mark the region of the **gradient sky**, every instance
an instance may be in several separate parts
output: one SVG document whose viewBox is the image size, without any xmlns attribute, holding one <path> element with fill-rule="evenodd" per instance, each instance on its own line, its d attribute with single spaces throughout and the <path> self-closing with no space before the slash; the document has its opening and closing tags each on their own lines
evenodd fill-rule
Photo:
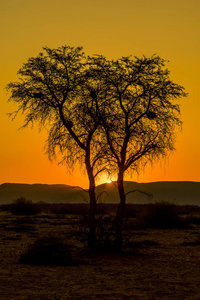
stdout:
<svg viewBox="0 0 200 300">
<path fill-rule="evenodd" d="M 167 161 L 161 161 L 153 166 L 147 166 L 144 172 L 131 178 L 127 176 L 126 179 L 142 182 L 161 181 L 177 181 L 181 180 L 192 181 L 200 181 L 200 103 L 200 77 L 199 73 L 200 67 L 200 0 L 33 0 L 0 0 L 0 43 L 0 136 L 0 184 L 5 182 L 28 183 L 62 183 L 87 187 L 87 177 L 81 174 L 77 168 L 72 176 L 67 168 L 50 162 L 44 152 L 44 147 L 46 136 L 46 132 L 39 132 L 37 127 L 21 130 L 17 130 L 23 123 L 23 119 L 20 115 L 13 123 L 6 114 L 14 110 L 14 105 L 7 102 L 8 96 L 5 90 L 6 83 L 17 80 L 17 72 L 28 57 L 35 56 L 41 51 L 43 46 L 47 46 L 56 48 L 63 45 L 76 46 L 83 46 L 86 54 L 102 54 L 111 59 L 132 55 L 140 56 L 144 55 L 149 56 L 155 53 L 170 62 L 166 65 L 171 72 L 171 78 L 177 83 L 184 86 L 189 96 L 181 100 L 181 106 L 183 125 L 183 131 L 177 135 L 176 152 L 172 153 Z M 106 177 L 102 177 L 100 183 L 106 181 Z"/>
</svg>

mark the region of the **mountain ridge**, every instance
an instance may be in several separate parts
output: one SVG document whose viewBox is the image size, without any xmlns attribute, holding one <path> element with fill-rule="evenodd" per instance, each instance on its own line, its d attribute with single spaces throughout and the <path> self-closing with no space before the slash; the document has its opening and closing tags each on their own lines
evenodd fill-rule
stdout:
<svg viewBox="0 0 200 300">
<path fill-rule="evenodd" d="M 166 201 L 181 205 L 200 205 L 200 182 L 190 181 L 161 181 L 144 183 L 140 183 L 133 181 L 124 181 L 125 192 L 127 193 L 127 203 L 139 203 L 143 204 L 158 201 Z M 34 202 L 59 203 L 89 203 L 88 192 L 80 187 L 61 184 L 44 184 L 36 183 L 32 184 L 18 183 L 4 183 L 0 185 L 0 204 L 8 204 L 20 197 L 24 197 L 30 199 Z M 108 203 L 119 203 L 118 191 L 116 186 L 116 182 L 106 183 L 98 185 L 96 191 L 97 195 L 100 199 L 101 202 Z M 145 192 L 153 195 L 151 199 Z"/>
</svg>

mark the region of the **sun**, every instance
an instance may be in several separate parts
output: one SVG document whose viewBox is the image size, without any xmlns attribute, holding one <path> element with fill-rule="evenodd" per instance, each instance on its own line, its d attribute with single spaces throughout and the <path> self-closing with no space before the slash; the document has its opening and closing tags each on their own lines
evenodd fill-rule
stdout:
<svg viewBox="0 0 200 300">
<path fill-rule="evenodd" d="M 108 181 L 105 183 L 109 184 L 113 182 L 111 180 L 106 180 Z"/>
</svg>

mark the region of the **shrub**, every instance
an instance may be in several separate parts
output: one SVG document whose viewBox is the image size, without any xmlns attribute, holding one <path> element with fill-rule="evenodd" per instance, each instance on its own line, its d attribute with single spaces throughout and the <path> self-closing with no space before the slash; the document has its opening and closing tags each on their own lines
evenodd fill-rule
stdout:
<svg viewBox="0 0 200 300">
<path fill-rule="evenodd" d="M 69 248 L 69 246 L 64 243 L 59 237 L 51 235 L 37 239 L 32 245 L 30 245 L 26 253 L 22 255 L 19 261 L 20 264 L 41 265 L 60 265 L 58 266 L 74 265 L 76 264 L 74 260 L 72 258 Z"/>
<path fill-rule="evenodd" d="M 17 199 L 10 205 L 10 211 L 15 215 L 34 215 L 40 212 L 40 206 L 32 202 L 32 200 L 27 200 L 26 198 L 22 197 L 21 197 Z"/>
<path fill-rule="evenodd" d="M 187 227 L 187 223 L 183 221 L 180 217 L 178 213 L 177 206 L 173 204 L 171 204 L 167 202 L 158 202 L 154 204 L 150 204 L 144 207 L 144 210 L 137 215 L 136 219 L 136 223 L 139 227 L 144 228 L 162 228 L 160 229 L 169 228 L 185 228 Z"/>
</svg>

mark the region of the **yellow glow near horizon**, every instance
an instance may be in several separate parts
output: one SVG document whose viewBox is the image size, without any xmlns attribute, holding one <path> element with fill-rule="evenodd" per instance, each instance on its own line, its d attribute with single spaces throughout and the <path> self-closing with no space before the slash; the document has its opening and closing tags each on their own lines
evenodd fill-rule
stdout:
<svg viewBox="0 0 200 300">
<path fill-rule="evenodd" d="M 73 173 L 64 166 L 57 166 L 56 162 L 50 163 L 43 149 L 47 135 L 45 131 L 39 132 L 37 126 L 18 131 L 18 128 L 24 123 L 21 115 L 13 122 L 5 115 L 15 109 L 14 105 L 7 103 L 8 96 L 5 90 L 5 85 L 11 81 L 17 81 L 17 71 L 28 58 L 41 52 L 43 46 L 58 47 L 63 45 L 78 46 L 83 46 L 87 55 L 98 54 L 106 55 L 109 59 L 132 55 L 140 56 L 144 55 L 148 56 L 156 54 L 169 61 L 166 65 L 171 72 L 171 78 L 177 83 L 184 86 L 189 95 L 187 99 L 181 100 L 181 108 L 183 124 L 183 132 L 177 135 L 176 150 L 165 163 L 159 162 L 152 167 L 148 165 L 140 175 L 134 174 L 132 178 L 128 176 L 124 179 L 144 182 L 182 180 L 200 181 L 200 157 L 199 153 L 200 145 L 200 125 L 198 121 L 200 110 L 200 99 L 199 78 L 200 60 L 199 56 L 200 48 L 199 32 L 200 28 L 200 1 L 196 0 L 151 0 L 123 0 L 95 0 L 76 0 L 72 1 L 58 0 L 37 0 L 33 1 L 15 0 L 2 0 L 1 4 L 0 17 L 2 30 L 1 39 L 0 107 L 0 184 L 5 182 L 44 183 L 60 183 L 88 187 L 87 175 L 81 173 L 77 166 Z M 107 178 L 103 175 L 98 183 L 106 182 Z"/>
</svg>

